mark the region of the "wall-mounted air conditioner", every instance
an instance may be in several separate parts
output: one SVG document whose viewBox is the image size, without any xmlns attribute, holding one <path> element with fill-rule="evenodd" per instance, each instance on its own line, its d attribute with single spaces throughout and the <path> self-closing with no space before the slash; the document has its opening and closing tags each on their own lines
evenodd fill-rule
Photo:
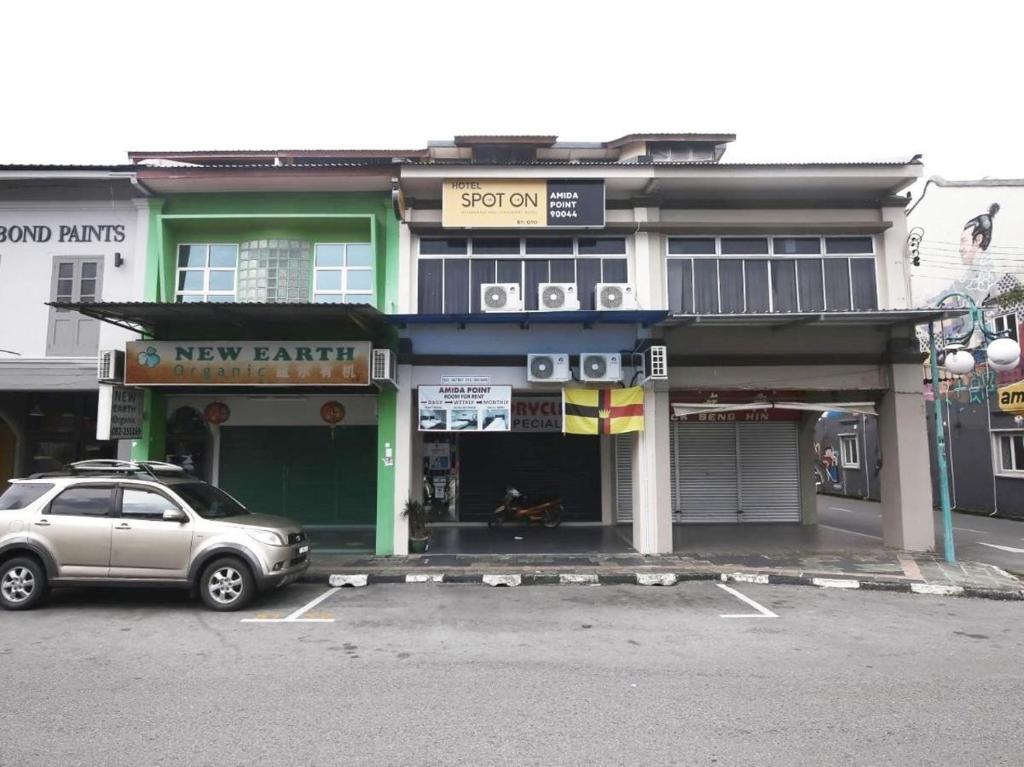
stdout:
<svg viewBox="0 0 1024 767">
<path fill-rule="evenodd" d="M 538 290 L 538 306 L 540 311 L 575 311 L 579 309 L 580 304 L 575 283 L 540 283 Z"/>
<path fill-rule="evenodd" d="M 528 354 L 527 375 L 528 381 L 535 382 L 563 382 L 571 380 L 571 372 L 568 354 Z"/>
<path fill-rule="evenodd" d="M 520 288 L 517 283 L 486 283 L 481 285 L 481 293 L 480 304 L 484 312 L 517 312 L 522 311 L 522 298 Z"/>
<path fill-rule="evenodd" d="M 635 288 L 629 283 L 599 283 L 595 286 L 594 303 L 596 310 L 632 310 L 638 308 L 635 293 Z"/>
<path fill-rule="evenodd" d="M 668 380 L 667 346 L 663 345 L 652 345 L 643 351 L 642 356 L 642 377 L 644 381 L 649 380 Z"/>
<path fill-rule="evenodd" d="M 386 386 L 397 387 L 397 380 L 398 374 L 396 353 L 389 349 L 373 349 L 371 363 L 371 378 L 373 383 L 381 387 Z"/>
<path fill-rule="evenodd" d="M 593 353 L 580 353 L 579 379 L 585 382 L 590 381 L 599 382 L 620 381 L 622 376 L 621 358 L 619 354 Z"/>
<path fill-rule="evenodd" d="M 101 383 L 114 384 L 123 384 L 124 380 L 125 354 L 123 350 L 99 350 L 97 357 L 97 381 Z"/>
</svg>

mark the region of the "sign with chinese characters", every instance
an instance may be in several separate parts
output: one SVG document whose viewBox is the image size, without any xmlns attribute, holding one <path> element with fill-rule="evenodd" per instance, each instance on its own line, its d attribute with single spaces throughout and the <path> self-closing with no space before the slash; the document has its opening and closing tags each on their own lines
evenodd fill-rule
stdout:
<svg viewBox="0 0 1024 767">
<path fill-rule="evenodd" d="M 144 391 L 115 385 L 100 385 L 99 387 L 97 414 L 97 440 L 108 440 L 137 439 L 142 438 L 144 406 Z"/>
<path fill-rule="evenodd" d="M 500 431 L 505 432 L 510 431 L 511 385 L 440 385 L 440 386 L 418 386 L 419 408 L 419 431 Z"/>
<path fill-rule="evenodd" d="M 137 341 L 128 343 L 125 364 L 125 384 L 140 386 L 365 386 L 370 384 L 369 360 L 371 346 L 367 341 Z"/>
<path fill-rule="evenodd" d="M 554 180 L 534 179 L 502 180 L 459 179 L 445 181 L 442 190 L 442 225 L 447 228 L 520 228 L 571 227 L 580 228 L 601 227 L 605 226 L 605 188 L 603 180 Z"/>
</svg>

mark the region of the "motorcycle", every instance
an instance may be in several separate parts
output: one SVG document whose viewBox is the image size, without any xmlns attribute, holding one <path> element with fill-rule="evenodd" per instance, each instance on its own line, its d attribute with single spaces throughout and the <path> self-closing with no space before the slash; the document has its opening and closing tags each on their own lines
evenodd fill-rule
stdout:
<svg viewBox="0 0 1024 767">
<path fill-rule="evenodd" d="M 560 525 L 565 506 L 559 497 L 538 502 L 527 502 L 526 497 L 513 487 L 508 487 L 501 503 L 495 510 L 492 516 L 488 521 L 488 528 L 495 528 L 500 527 L 506 522 L 522 521 L 527 524 L 531 522 L 538 522 L 546 528 L 554 528 Z"/>
</svg>

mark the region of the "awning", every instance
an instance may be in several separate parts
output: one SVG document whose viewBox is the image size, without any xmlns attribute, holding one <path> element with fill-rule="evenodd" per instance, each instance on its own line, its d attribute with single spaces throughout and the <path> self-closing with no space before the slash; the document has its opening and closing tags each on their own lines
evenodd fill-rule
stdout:
<svg viewBox="0 0 1024 767">
<path fill-rule="evenodd" d="M 700 326 L 717 327 L 742 327 L 746 326 L 769 327 L 779 327 L 805 325 L 852 326 L 877 326 L 919 325 L 929 322 L 960 317 L 967 313 L 968 309 L 954 308 L 935 309 L 882 310 L 860 311 L 748 313 L 740 314 L 669 314 L 659 325 L 665 327 Z"/>
<path fill-rule="evenodd" d="M 668 315 L 668 311 L 658 310 L 625 310 L 619 311 L 597 310 L 579 310 L 575 311 L 539 311 L 468 313 L 458 314 L 398 314 L 385 316 L 387 321 L 400 327 L 423 324 L 441 324 L 463 326 L 474 324 L 516 324 L 524 327 L 536 324 L 581 324 L 587 326 L 602 324 L 616 324 L 639 325 L 647 327 L 661 323 Z"/>
<path fill-rule="evenodd" d="M 389 327 L 384 315 L 371 305 L 363 304 L 263 303 L 252 302 L 228 303 L 103 302 L 99 303 L 65 303 L 51 302 L 47 305 L 71 310 L 135 332 L 148 334 L 158 338 L 214 338 L 219 333 L 230 338 L 373 338 L 387 331 Z"/>
<path fill-rule="evenodd" d="M 820 412 L 841 412 L 877 416 L 877 411 L 873 402 L 762 402 L 740 403 L 689 403 L 673 402 L 671 405 L 674 417 L 681 418 L 692 415 L 772 409 Z"/>
</svg>

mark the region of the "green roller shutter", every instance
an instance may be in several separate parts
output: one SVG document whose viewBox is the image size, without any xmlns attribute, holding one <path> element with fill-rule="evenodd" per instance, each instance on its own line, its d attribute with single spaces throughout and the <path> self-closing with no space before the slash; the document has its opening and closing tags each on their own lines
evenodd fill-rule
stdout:
<svg viewBox="0 0 1024 767">
<path fill-rule="evenodd" d="M 220 486 L 255 512 L 291 517 L 307 525 L 374 525 L 376 516 L 376 426 L 352 426 L 335 428 L 333 441 L 329 427 L 238 427 L 226 426 L 221 429 Z"/>
</svg>

